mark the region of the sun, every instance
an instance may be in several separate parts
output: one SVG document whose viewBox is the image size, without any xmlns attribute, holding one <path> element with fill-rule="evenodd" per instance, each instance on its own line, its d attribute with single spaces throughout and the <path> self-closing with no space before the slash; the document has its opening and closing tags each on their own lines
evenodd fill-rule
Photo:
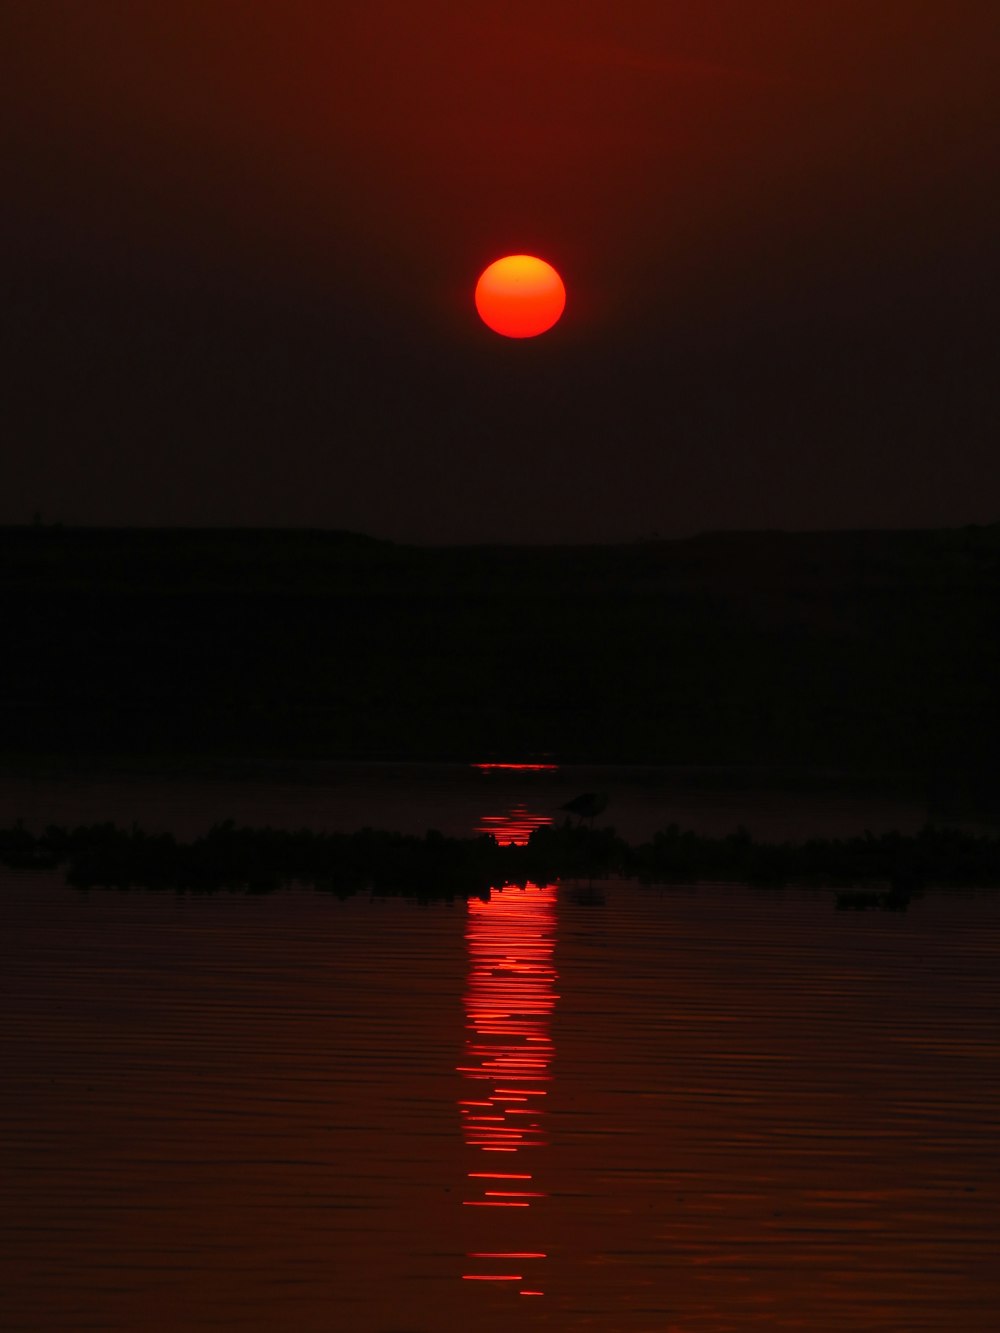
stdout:
<svg viewBox="0 0 1000 1333">
<path fill-rule="evenodd" d="M 509 338 L 531 338 L 549 330 L 561 318 L 566 302 L 565 286 L 559 274 L 548 262 L 534 256 L 516 253 L 494 261 L 480 275 L 475 291 L 476 308 L 483 322 L 494 331 Z"/>
</svg>

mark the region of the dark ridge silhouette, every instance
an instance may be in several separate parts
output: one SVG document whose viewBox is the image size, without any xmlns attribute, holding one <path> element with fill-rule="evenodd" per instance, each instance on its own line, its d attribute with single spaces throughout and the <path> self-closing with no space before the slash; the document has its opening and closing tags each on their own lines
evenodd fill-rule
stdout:
<svg viewBox="0 0 1000 1333">
<path fill-rule="evenodd" d="M 900 911 L 923 887 L 1000 886 L 1000 839 L 929 826 L 913 837 L 894 832 L 843 839 L 774 844 L 757 842 L 743 828 L 724 838 L 705 837 L 672 826 L 644 844 L 630 847 L 611 828 L 593 829 L 582 824 L 538 827 L 525 845 L 498 844 L 491 835 L 455 839 L 430 830 L 422 837 L 369 829 L 350 834 L 241 828 L 227 821 L 191 842 L 107 823 L 70 829 L 52 826 L 35 835 L 20 823 L 0 831 L 0 863 L 20 869 L 66 868 L 67 882 L 81 888 L 101 887 L 266 892 L 297 882 L 344 896 L 363 891 L 406 894 L 426 899 L 468 897 L 510 884 L 633 877 L 648 882 L 735 881 L 763 887 L 797 884 L 864 888 L 840 894 L 836 905 L 844 910 L 874 907 Z"/>
<path fill-rule="evenodd" d="M 0 669 L 0 752 L 6 755 L 122 755 L 474 761 L 495 754 L 550 753 L 558 762 L 705 765 L 917 774 L 942 807 L 970 797 L 983 807 L 998 805 L 1000 637 L 1000 524 L 943 531 L 719 534 L 618 546 L 417 548 L 348 533 L 315 531 L 0 529 L 0 611 L 6 634 Z"/>
</svg>

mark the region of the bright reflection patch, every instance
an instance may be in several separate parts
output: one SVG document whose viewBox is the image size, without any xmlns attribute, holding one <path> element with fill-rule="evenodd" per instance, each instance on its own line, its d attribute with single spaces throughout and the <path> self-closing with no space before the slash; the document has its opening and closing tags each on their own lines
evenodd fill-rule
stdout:
<svg viewBox="0 0 1000 1333">
<path fill-rule="evenodd" d="M 489 834 L 500 844 L 526 845 L 532 832 L 537 828 L 553 824 L 551 816 L 529 813 L 526 806 L 519 804 L 511 808 L 506 814 L 482 816 L 477 827 L 477 832 L 481 834 Z"/>
<path fill-rule="evenodd" d="M 537 1264 L 547 1254 L 537 1235 L 537 1205 L 547 1194 L 537 1187 L 537 1151 L 547 1145 L 544 1110 L 554 1051 L 550 1032 L 557 976 L 554 964 L 556 892 L 554 886 L 492 890 L 488 900 L 469 899 L 466 936 L 470 972 L 465 999 L 467 1037 L 463 1062 L 459 1067 L 467 1092 L 458 1103 L 465 1143 L 472 1156 L 467 1173 L 468 1190 L 463 1204 L 476 1235 L 466 1254 L 475 1267 L 462 1278 L 490 1282 L 528 1281 L 518 1295 L 542 1296 Z M 516 1280 L 508 1266 L 514 1257 L 523 1267 Z"/>
</svg>

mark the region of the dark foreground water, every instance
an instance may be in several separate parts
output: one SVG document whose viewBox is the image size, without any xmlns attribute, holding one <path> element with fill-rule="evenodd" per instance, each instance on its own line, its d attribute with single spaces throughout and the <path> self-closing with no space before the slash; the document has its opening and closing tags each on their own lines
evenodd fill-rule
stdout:
<svg viewBox="0 0 1000 1333">
<path fill-rule="evenodd" d="M 52 876 L 7 874 L 3 881 L 3 1097 L 0 1103 L 0 1325 L 5 1329 L 286 1329 L 408 1333 L 542 1329 L 637 1333 L 719 1333 L 746 1329 L 993 1333 L 1000 1300 L 1000 896 L 928 894 L 903 913 L 837 913 L 832 891 L 753 892 L 742 887 L 644 888 L 629 884 L 538 886 L 451 905 L 334 897 L 290 889 L 268 897 L 77 893 Z"/>
</svg>

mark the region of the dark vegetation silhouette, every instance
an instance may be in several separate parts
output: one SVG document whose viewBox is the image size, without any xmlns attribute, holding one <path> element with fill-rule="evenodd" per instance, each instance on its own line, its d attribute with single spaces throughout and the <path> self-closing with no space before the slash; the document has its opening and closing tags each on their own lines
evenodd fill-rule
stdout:
<svg viewBox="0 0 1000 1333">
<path fill-rule="evenodd" d="M 721 534 L 620 546 L 413 548 L 344 532 L 93 530 L 44 526 L 0 529 L 0 609 L 6 633 L 0 668 L 0 752 L 9 756 L 114 754 L 466 761 L 544 752 L 560 761 L 759 766 L 918 774 L 942 798 L 993 800 L 998 790 L 1000 643 L 1000 524 L 945 531 Z"/>
<path fill-rule="evenodd" d="M 536 828 L 526 845 L 498 844 L 491 835 L 455 839 L 430 830 L 422 837 L 369 829 L 349 834 L 240 828 L 230 821 L 187 843 L 170 835 L 104 824 L 67 828 L 53 826 L 35 835 L 20 823 L 0 831 L 0 863 L 28 871 L 63 867 L 69 883 L 81 888 L 270 891 L 295 883 L 345 896 L 359 892 L 400 893 L 430 899 L 487 895 L 492 888 L 536 882 L 609 880 L 621 875 L 655 883 L 731 880 L 764 887 L 796 884 L 843 888 L 839 907 L 902 909 L 923 887 L 1000 886 L 1000 837 L 975 836 L 954 829 L 927 827 L 912 837 L 897 833 L 777 844 L 758 842 L 742 829 L 724 838 L 706 837 L 671 826 L 640 846 L 629 846 L 611 828 L 593 829 L 581 823 Z"/>
</svg>

